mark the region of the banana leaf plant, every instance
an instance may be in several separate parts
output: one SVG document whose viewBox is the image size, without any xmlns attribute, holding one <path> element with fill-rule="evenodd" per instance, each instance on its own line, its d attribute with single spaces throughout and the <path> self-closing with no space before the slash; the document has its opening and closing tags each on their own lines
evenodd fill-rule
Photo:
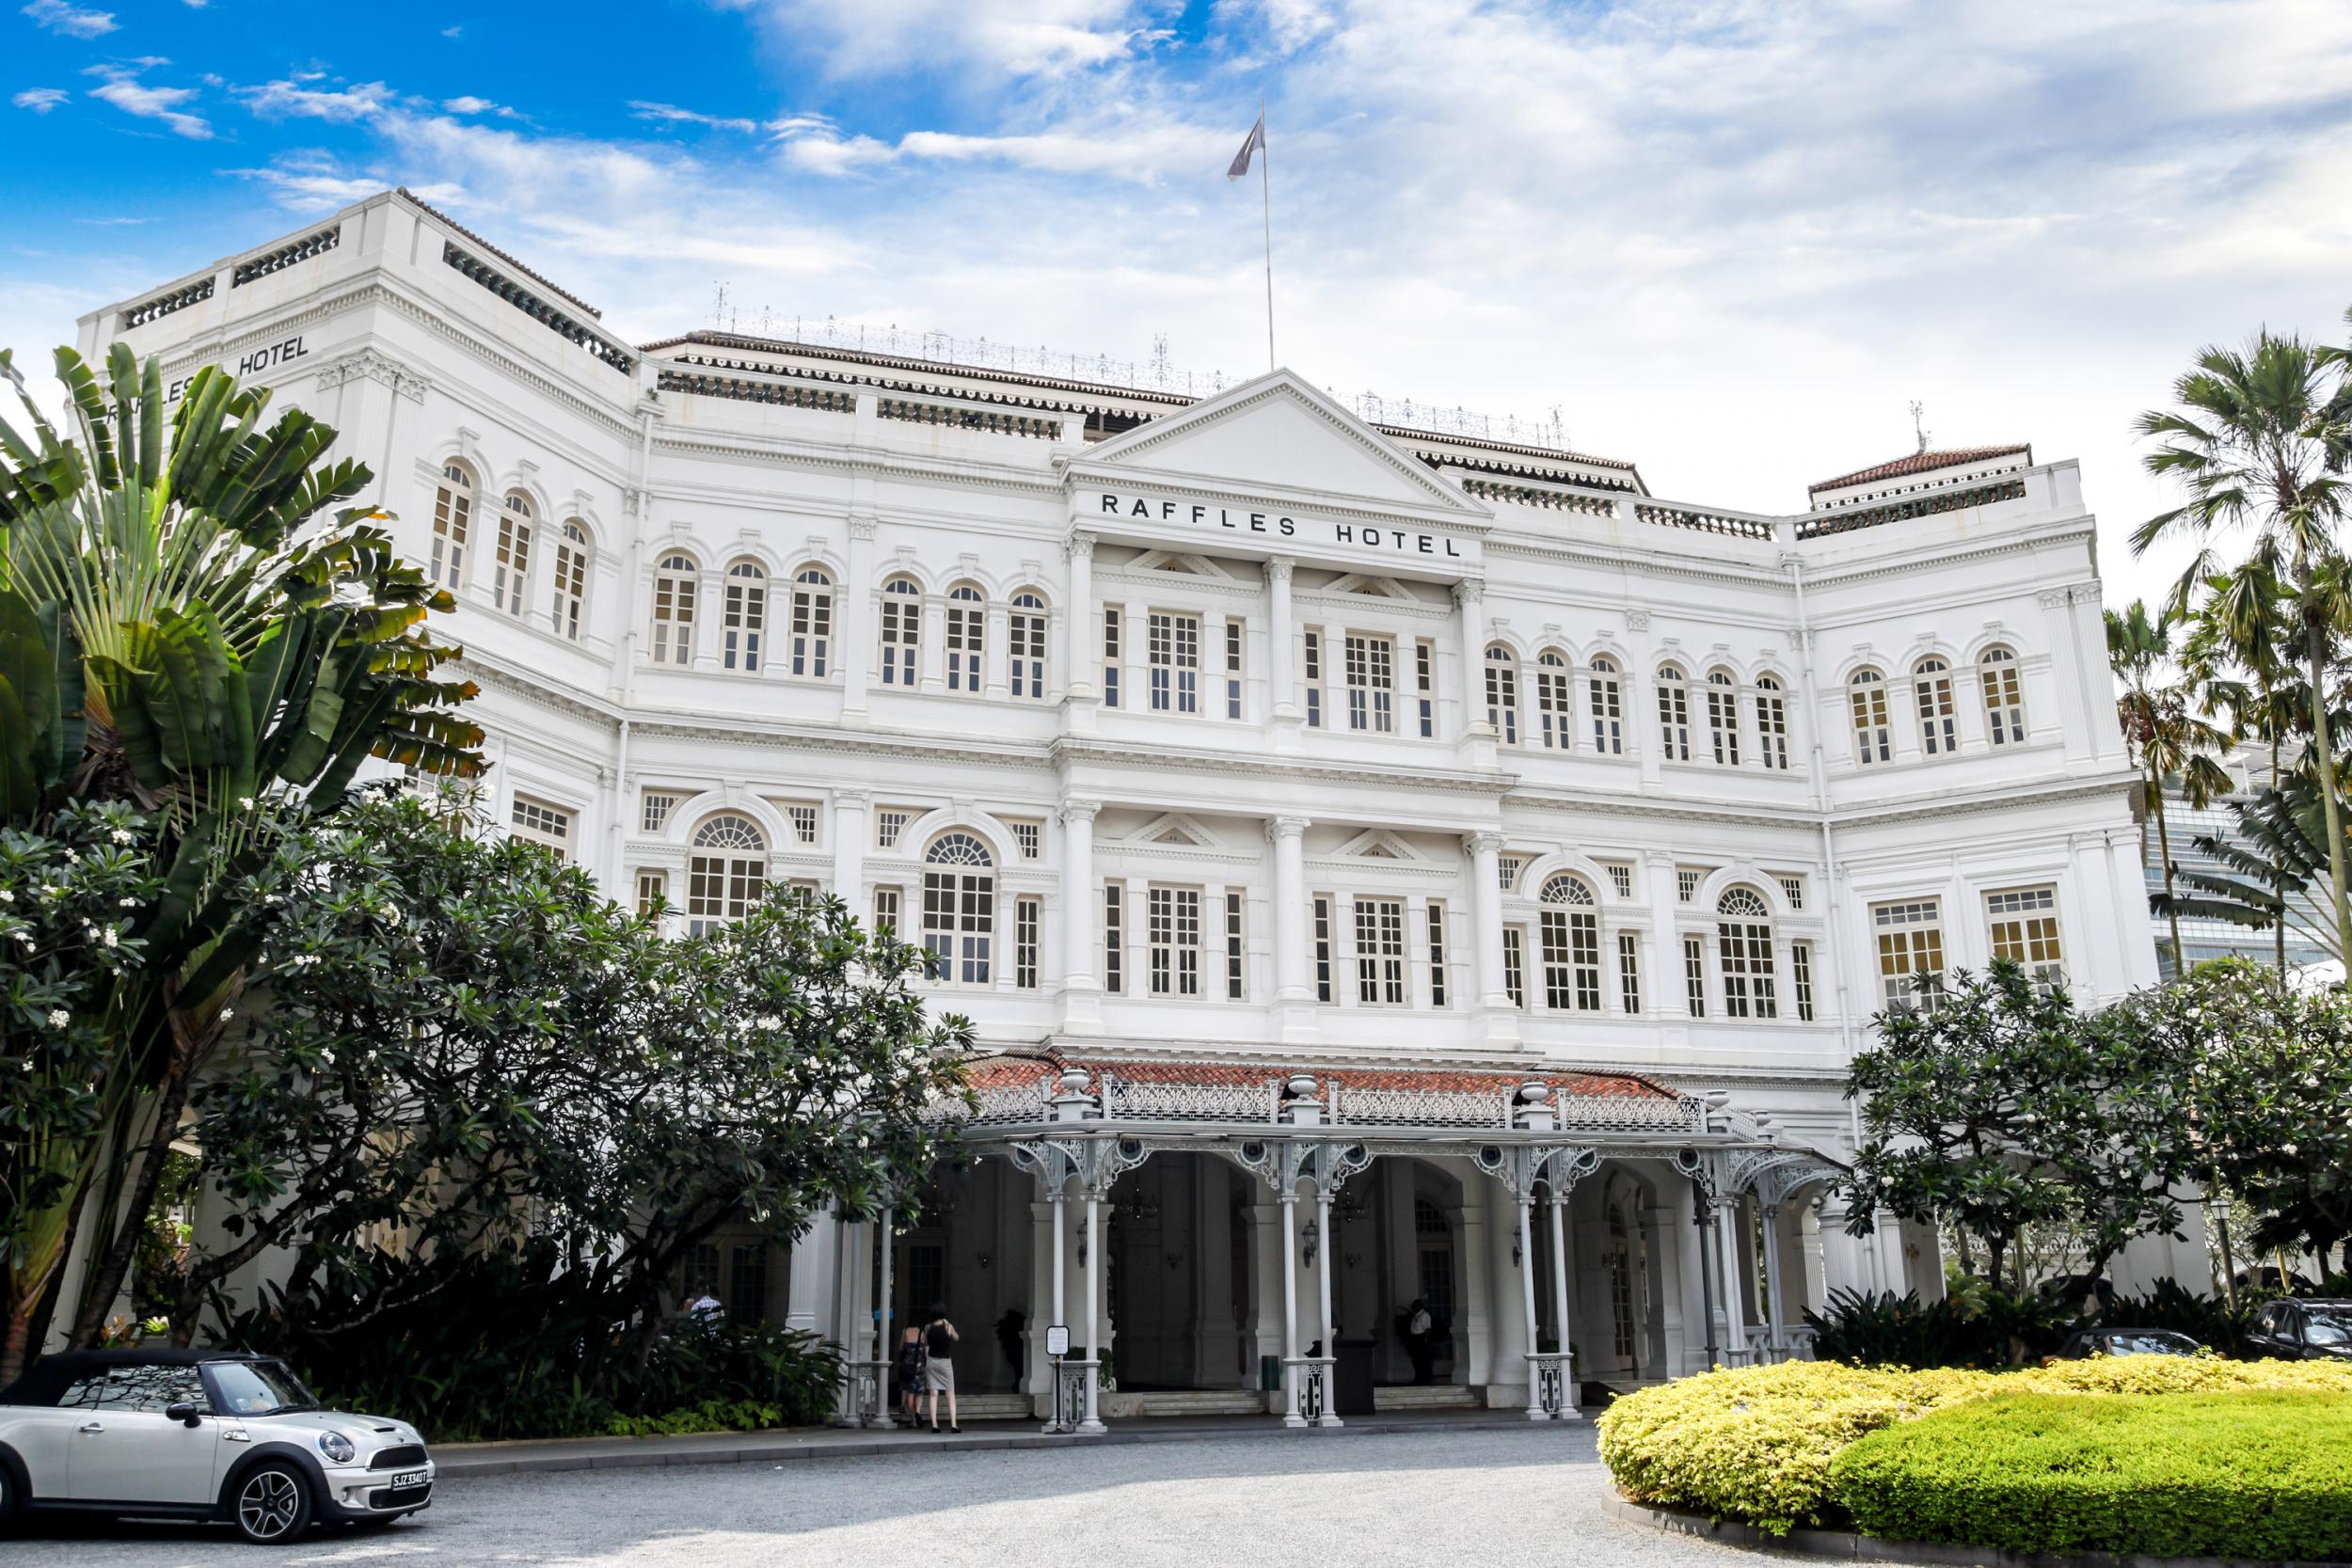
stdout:
<svg viewBox="0 0 2352 1568">
<path fill-rule="evenodd" d="M 71 429 L 63 434 L 33 404 L 10 353 L 0 349 L 0 372 L 25 409 L 24 428 L 0 418 L 0 827 L 37 832 L 59 812 L 94 800 L 129 803 L 155 833 L 163 893 L 135 921 L 144 961 L 93 1005 L 109 1045 L 92 1085 L 99 1131 L 45 1148 L 10 1134 L 0 1145 L 0 1236 L 7 1307 L 0 1383 L 14 1375 L 51 1312 L 60 1267 L 87 1215 L 92 1268 L 73 1311 L 74 1343 L 87 1343 L 122 1280 L 194 1072 L 215 1044 L 255 958 L 256 940 L 227 891 L 265 853 L 274 822 L 338 805 L 370 757 L 436 775 L 477 776 L 481 732 L 457 712 L 474 688 L 442 671 L 460 651 L 433 638 L 427 618 L 453 602 L 395 553 L 381 510 L 350 503 L 373 480 L 362 464 L 326 459 L 336 433 L 299 409 L 270 410 L 271 394 L 206 367 L 168 404 L 159 364 L 115 344 L 102 377 L 71 348 L 55 352 Z"/>
</svg>

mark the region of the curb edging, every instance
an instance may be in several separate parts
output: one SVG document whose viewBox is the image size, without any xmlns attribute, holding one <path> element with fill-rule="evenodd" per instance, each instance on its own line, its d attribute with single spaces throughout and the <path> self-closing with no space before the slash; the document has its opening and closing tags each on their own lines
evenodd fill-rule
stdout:
<svg viewBox="0 0 2352 1568">
<path fill-rule="evenodd" d="M 1887 1541 L 1855 1532 L 1800 1528 L 1779 1536 L 1746 1522 L 1712 1520 L 1701 1514 L 1635 1503 L 1613 1492 L 1600 1502 L 1605 1517 L 1667 1533 L 1686 1535 L 1730 1545 L 1790 1555 L 1867 1562 L 1925 1563 L 1946 1568 L 2348 1568 L 2341 1563 L 2296 1560 L 2281 1563 L 2210 1558 L 2166 1558 L 2100 1552 L 2074 1554 L 2021 1554 L 2002 1548 L 1931 1543 Z"/>
</svg>

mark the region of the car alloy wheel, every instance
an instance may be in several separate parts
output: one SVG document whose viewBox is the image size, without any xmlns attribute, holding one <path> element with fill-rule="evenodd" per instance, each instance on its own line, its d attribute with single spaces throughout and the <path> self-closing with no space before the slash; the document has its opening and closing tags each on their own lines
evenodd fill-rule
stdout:
<svg viewBox="0 0 2352 1568">
<path fill-rule="evenodd" d="M 256 1544 L 275 1544 L 299 1532 L 308 1521 L 311 1501 L 302 1477 L 289 1465 L 266 1463 L 247 1476 L 237 1490 L 234 1521 L 242 1536 Z"/>
</svg>

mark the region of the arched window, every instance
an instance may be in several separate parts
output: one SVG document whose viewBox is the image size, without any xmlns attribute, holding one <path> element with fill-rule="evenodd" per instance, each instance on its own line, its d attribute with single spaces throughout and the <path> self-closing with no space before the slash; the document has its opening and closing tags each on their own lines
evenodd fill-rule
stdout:
<svg viewBox="0 0 2352 1568">
<path fill-rule="evenodd" d="M 756 673 L 759 669 L 766 617 L 768 580 L 764 568 L 755 561 L 741 560 L 729 566 L 723 585 L 722 665 L 726 669 Z"/>
<path fill-rule="evenodd" d="M 1591 663 L 1588 683 L 1589 706 L 1596 750 L 1603 755 L 1623 755 L 1622 699 L 1618 667 L 1613 658 L 1597 655 Z"/>
<path fill-rule="evenodd" d="M 1736 679 L 1726 671 L 1717 669 L 1708 674 L 1706 699 L 1713 760 L 1718 766 L 1738 767 L 1740 760 Z"/>
<path fill-rule="evenodd" d="M 1488 723 L 1504 744 L 1518 744 L 1518 736 L 1517 655 L 1506 645 L 1498 643 L 1488 646 L 1485 656 L 1486 689 Z"/>
<path fill-rule="evenodd" d="M 584 525 L 577 518 L 565 520 L 562 527 L 555 553 L 552 615 L 553 628 L 560 637 L 578 641 L 583 622 L 586 575 L 592 552 Z"/>
<path fill-rule="evenodd" d="M 441 483 L 437 490 L 429 560 L 429 577 L 437 586 L 453 592 L 462 584 L 465 556 L 475 496 L 475 482 L 468 466 L 453 461 L 444 466 Z"/>
<path fill-rule="evenodd" d="M 1563 873 L 1548 878 L 1540 892 L 1541 947 L 1547 1006 L 1558 1010 L 1598 1011 L 1602 996 L 1597 902 L 1592 887 L 1575 875 Z"/>
<path fill-rule="evenodd" d="M 664 556 L 658 564 L 654 589 L 651 649 L 653 663 L 679 666 L 691 664 L 699 578 L 695 562 L 680 552 Z"/>
<path fill-rule="evenodd" d="M 721 813 L 706 820 L 694 833 L 689 863 L 688 913 L 689 931 L 700 935 L 751 911 L 764 896 L 767 875 L 767 841 L 757 823 L 738 813 Z"/>
<path fill-rule="evenodd" d="M 985 600 L 980 589 L 967 582 L 949 589 L 944 627 L 946 689 L 977 694 L 982 689 L 981 673 L 985 636 Z"/>
<path fill-rule="evenodd" d="M 1548 749 L 1570 750 L 1573 746 L 1570 708 L 1570 675 L 1565 659 L 1557 650 L 1547 649 L 1538 655 L 1535 676 L 1541 742 Z"/>
<path fill-rule="evenodd" d="M 883 583 L 880 615 L 881 660 L 881 684 L 913 689 L 917 681 L 921 607 L 921 590 L 912 578 L 898 576 Z"/>
<path fill-rule="evenodd" d="M 1732 887 L 1719 898 L 1719 949 L 1726 1017 L 1772 1020 L 1777 1017 L 1776 985 L 1769 906 L 1758 893 L 1747 887 Z"/>
<path fill-rule="evenodd" d="M 1994 745 L 2023 743 L 2026 735 L 2019 662 L 2013 650 L 2004 646 L 1989 647 L 1980 654 L 1979 667 L 1990 736 Z"/>
<path fill-rule="evenodd" d="M 809 565 L 796 575 L 791 604 L 790 674 L 823 679 L 828 673 L 834 607 L 832 580 L 824 569 Z"/>
<path fill-rule="evenodd" d="M 1048 620 L 1045 601 L 1036 593 L 1025 591 L 1014 594 L 1008 622 L 1010 694 L 1017 698 L 1040 699 L 1044 695 Z"/>
<path fill-rule="evenodd" d="M 1775 675 L 1764 674 L 1756 679 L 1756 723 L 1762 765 L 1769 769 L 1786 770 L 1790 767 L 1786 702 L 1782 683 Z"/>
<path fill-rule="evenodd" d="M 1688 684 L 1684 672 L 1677 665 L 1670 663 L 1660 666 L 1658 673 L 1658 700 L 1663 744 L 1663 759 L 1672 762 L 1691 761 L 1691 729 Z"/>
<path fill-rule="evenodd" d="M 992 855 L 984 844 L 969 832 L 950 832 L 931 843 L 925 856 L 923 905 L 923 943 L 930 955 L 930 977 L 958 985 L 985 986 L 991 983 L 994 891 Z"/>
<path fill-rule="evenodd" d="M 1855 672 L 1850 680 L 1849 694 L 1858 761 L 1865 765 L 1883 764 L 1892 760 L 1889 707 L 1883 677 L 1877 670 L 1867 668 Z"/>
<path fill-rule="evenodd" d="M 1937 657 L 1922 659 L 1914 669 L 1914 685 L 1924 754 L 1931 756 L 1949 754 L 1957 751 L 1956 701 L 1947 663 Z"/>
<path fill-rule="evenodd" d="M 501 514 L 495 554 L 492 591 L 493 603 L 509 614 L 519 616 L 524 613 L 532 531 L 533 508 L 529 497 L 518 492 L 506 495 Z"/>
</svg>

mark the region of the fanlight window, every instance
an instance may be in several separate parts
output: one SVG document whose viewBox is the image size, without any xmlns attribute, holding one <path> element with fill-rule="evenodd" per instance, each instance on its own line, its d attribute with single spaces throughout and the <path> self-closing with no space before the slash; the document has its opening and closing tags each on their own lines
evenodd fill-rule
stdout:
<svg viewBox="0 0 2352 1568">
<path fill-rule="evenodd" d="M 1587 907 L 1596 906 L 1596 899 L 1592 888 L 1582 879 L 1564 872 L 1548 879 L 1541 891 L 1540 901 L 1547 904 L 1570 905 Z"/>
<path fill-rule="evenodd" d="M 1665 761 L 1687 762 L 1691 760 L 1691 730 L 1689 691 L 1685 673 L 1677 665 L 1661 665 L 1658 673 L 1658 699 Z"/>
<path fill-rule="evenodd" d="M 1772 1019 L 1777 1017 L 1776 983 L 1769 905 L 1754 889 L 1733 886 L 1719 898 L 1719 951 L 1726 1017 Z"/>
<path fill-rule="evenodd" d="M 2006 647 L 1996 646 L 1986 649 L 1979 658 L 1980 684 L 1987 713 L 1989 737 L 1995 746 L 2023 743 L 2026 734 L 2020 671 L 2016 653 Z"/>
<path fill-rule="evenodd" d="M 1948 667 L 1942 658 L 1931 657 L 1921 660 L 1914 669 L 1914 687 L 1919 721 L 1923 753 L 1931 756 L 1950 754 L 1958 750 L 1955 695 Z"/>
<path fill-rule="evenodd" d="M 1045 601 L 1034 592 L 1024 592 L 1014 594 L 1008 621 L 1009 660 L 1010 694 L 1016 698 L 1039 699 L 1044 695 L 1048 622 Z"/>
<path fill-rule="evenodd" d="M 552 621 L 556 634 L 567 640 L 579 641 L 583 621 L 586 574 L 592 551 L 585 529 L 578 519 L 567 519 L 562 526 L 555 555 Z"/>
<path fill-rule="evenodd" d="M 699 578 L 694 561 L 681 553 L 664 556 L 658 564 L 654 593 L 651 651 L 654 663 L 682 666 L 691 664 Z"/>
<path fill-rule="evenodd" d="M 1557 1010 L 1598 1011 L 1602 1006 L 1599 932 L 1595 895 L 1591 886 L 1574 875 L 1559 874 L 1545 880 L 1538 901 L 1547 907 L 1539 914 L 1546 1006 Z"/>
<path fill-rule="evenodd" d="M 1565 658 L 1556 650 L 1546 649 L 1538 656 L 1535 674 L 1536 693 L 1541 742 L 1546 749 L 1568 750 L 1573 746 L 1570 707 L 1570 675 Z"/>
<path fill-rule="evenodd" d="M 725 581 L 723 618 L 723 664 L 725 669 L 755 673 L 759 670 L 766 618 L 768 578 L 763 567 L 754 561 L 739 561 L 729 568 Z"/>
<path fill-rule="evenodd" d="M 911 689 L 916 685 L 921 615 L 921 591 L 913 579 L 899 576 L 883 584 L 880 618 L 881 659 L 881 684 Z"/>
<path fill-rule="evenodd" d="M 1609 656 L 1598 656 L 1592 660 L 1588 683 L 1589 709 L 1591 716 L 1595 749 L 1603 755 L 1621 755 L 1623 752 L 1623 734 L 1621 694 L 1618 666 Z"/>
<path fill-rule="evenodd" d="M 475 492 L 474 480 L 469 467 L 453 461 L 444 466 L 441 483 L 437 489 L 428 567 L 429 578 L 437 586 L 453 592 L 460 587 Z"/>
<path fill-rule="evenodd" d="M 957 985 L 984 986 L 991 984 L 994 895 L 992 854 L 980 840 L 966 832 L 949 832 L 935 840 L 926 852 L 923 889 L 923 942 L 930 955 L 930 977 Z"/>
<path fill-rule="evenodd" d="M 532 531 L 533 509 L 528 496 L 514 492 L 506 497 L 500 518 L 492 584 L 492 601 L 507 613 L 519 616 L 524 613 Z"/>
<path fill-rule="evenodd" d="M 1737 767 L 1740 762 L 1738 713 L 1737 683 L 1729 673 L 1717 669 L 1708 674 L 1706 699 L 1713 760 L 1718 766 Z"/>
<path fill-rule="evenodd" d="M 1849 693 L 1858 760 L 1867 766 L 1892 761 L 1891 732 L 1885 680 L 1877 670 L 1864 669 L 1851 676 Z"/>
<path fill-rule="evenodd" d="M 1788 733 L 1784 688 L 1777 677 L 1766 673 L 1756 679 L 1756 714 L 1762 766 L 1770 769 L 1786 770 L 1789 768 Z"/>
<path fill-rule="evenodd" d="M 977 694 L 983 689 L 981 673 L 985 636 L 985 600 L 979 589 L 968 583 L 954 587 L 948 592 L 945 628 L 946 674 L 947 689 Z"/>
<path fill-rule="evenodd" d="M 704 821 L 695 833 L 689 861 L 688 920 L 690 932 L 701 934 L 750 912 L 764 896 L 767 875 L 767 841 L 758 825 L 741 814 L 723 813 Z"/>
<path fill-rule="evenodd" d="M 834 600 L 831 578 L 819 567 L 805 567 L 796 575 L 791 604 L 790 674 L 822 679 L 828 674 Z"/>
<path fill-rule="evenodd" d="M 1517 655 L 1507 645 L 1497 643 L 1486 650 L 1485 678 L 1488 723 L 1504 744 L 1518 744 L 1518 736 L 1517 673 Z"/>
</svg>

